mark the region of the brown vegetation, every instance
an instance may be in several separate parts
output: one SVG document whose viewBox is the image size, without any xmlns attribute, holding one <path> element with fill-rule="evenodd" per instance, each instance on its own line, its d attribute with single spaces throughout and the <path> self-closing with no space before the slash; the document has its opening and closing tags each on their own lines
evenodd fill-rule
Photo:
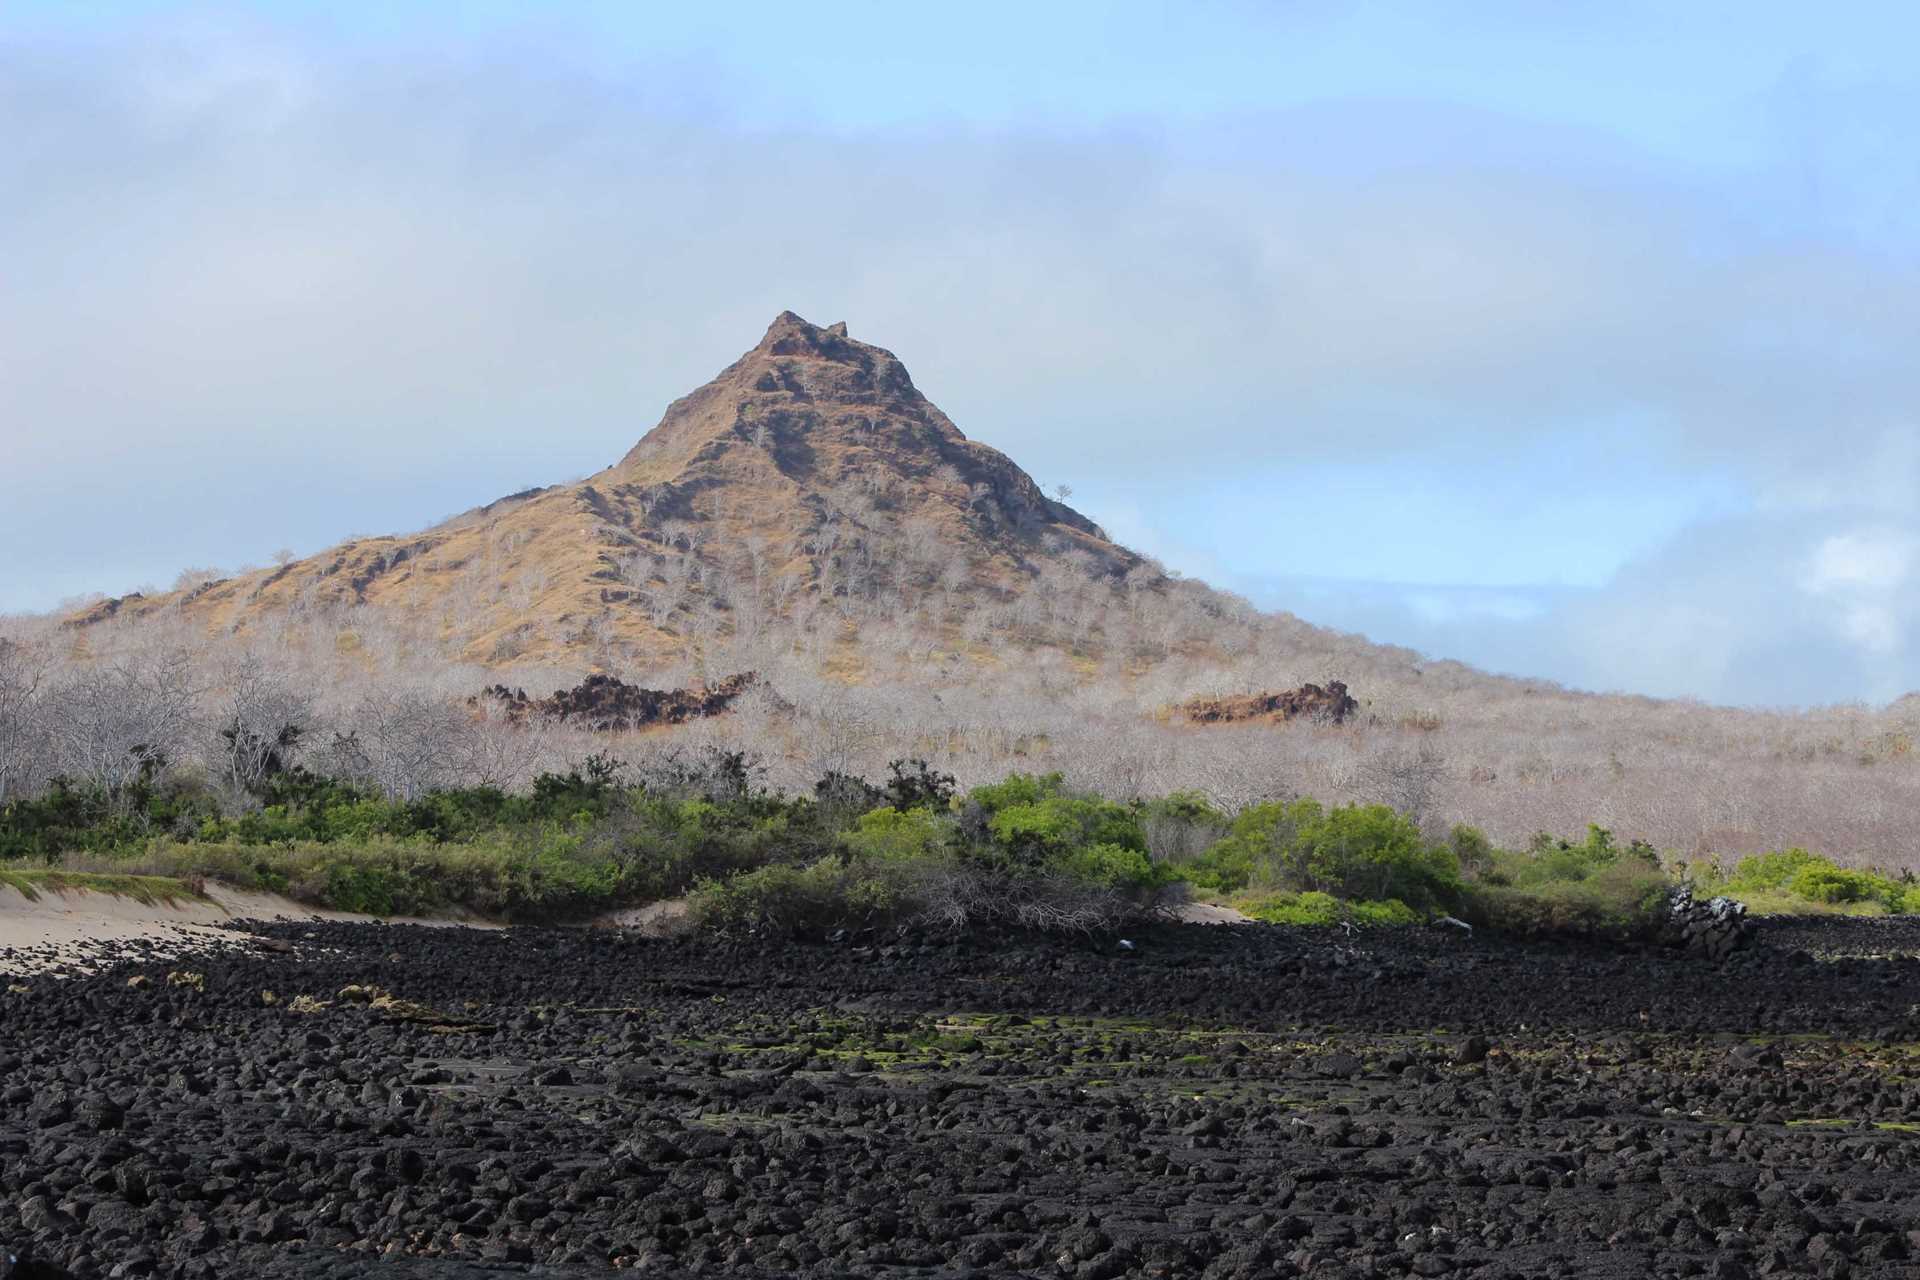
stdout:
<svg viewBox="0 0 1920 1280">
<path fill-rule="evenodd" d="M 717 633 L 747 639 L 770 624 L 909 592 L 932 594 L 954 604 L 1006 602 L 1037 583 L 1039 564 L 1069 558 L 1088 576 L 1118 578 L 1142 563 L 1083 516 L 1053 499 L 1006 456 L 966 438 L 917 388 L 893 354 L 783 312 L 756 346 L 706 385 L 671 405 L 662 419 L 618 464 L 577 484 L 523 490 L 415 535 L 358 539 L 302 560 L 225 578 L 207 572 L 173 593 L 103 600 L 66 620 L 73 627 L 176 611 L 211 628 L 248 635 L 274 618 L 330 606 L 371 604 L 429 620 L 438 641 L 470 661 L 496 667 L 522 661 L 601 668 L 693 658 Z"/>
<path fill-rule="evenodd" d="M 740 361 L 681 402 L 617 465 L 583 483 L 524 491 L 410 537 L 356 540 L 319 556 L 228 578 L 196 573 L 181 590 L 98 604 L 70 617 L 0 620 L 0 802 L 61 776 L 113 785 L 156 760 L 240 782 L 262 767 L 281 726 L 302 724 L 298 758 L 407 795 L 449 781 L 512 784 L 596 752 L 633 755 L 664 749 L 654 735 L 610 736 L 573 717 L 515 716 L 489 698 L 463 705 L 478 687 L 574 687 L 594 673 L 651 689 L 716 689 L 731 672 L 759 673 L 724 715 L 686 719 L 673 738 L 758 752 L 773 783 L 806 788 L 827 769 L 882 777 L 888 759 L 917 755 L 969 786 L 1016 770 L 1065 772 L 1070 781 L 1118 797 L 1195 788 L 1228 808 L 1281 795 L 1391 803 L 1433 825 L 1469 821 L 1513 847 L 1539 829 L 1576 836 L 1590 821 L 1678 853 L 1733 855 L 1798 844 L 1852 862 L 1915 866 L 1909 817 L 1920 805 L 1920 701 L 1780 713 L 1571 692 L 1547 682 L 1504 678 L 1266 612 L 1117 547 L 999 454 L 968 440 L 918 392 L 892 354 L 784 314 Z M 1344 682 L 1366 693 L 1366 716 L 1262 712 L 1259 719 L 1156 719 L 1155 711 Z"/>
</svg>

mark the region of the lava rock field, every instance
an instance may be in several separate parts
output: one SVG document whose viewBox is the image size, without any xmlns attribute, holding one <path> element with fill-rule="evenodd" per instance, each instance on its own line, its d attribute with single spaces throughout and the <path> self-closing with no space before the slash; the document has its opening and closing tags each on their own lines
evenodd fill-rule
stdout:
<svg viewBox="0 0 1920 1280">
<path fill-rule="evenodd" d="M 1715 964 L 1677 955 L 1508 943 L 1453 933 L 1165 926 L 1117 941 L 855 939 L 843 945 L 645 939 L 616 930 L 463 930 L 332 924 L 249 926 L 243 945 L 16 979 L 0 999 L 0 1276 L 574 1277 L 627 1268 L 662 1276 L 1379 1277 L 1916 1276 L 1920 1258 L 1920 924 L 1903 921 L 1762 921 L 1757 947 Z"/>
</svg>

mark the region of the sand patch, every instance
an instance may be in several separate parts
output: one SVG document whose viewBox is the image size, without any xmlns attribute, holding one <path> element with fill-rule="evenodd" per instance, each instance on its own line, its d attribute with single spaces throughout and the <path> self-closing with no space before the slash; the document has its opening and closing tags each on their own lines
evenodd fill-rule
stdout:
<svg viewBox="0 0 1920 1280">
<path fill-rule="evenodd" d="M 1179 923 L 1202 924 L 1240 924 L 1253 923 L 1252 918 L 1234 908 L 1222 905 L 1202 903 L 1186 903 L 1175 909 L 1174 917 Z"/>
<path fill-rule="evenodd" d="M 88 968 L 130 957 L 163 958 L 206 945 L 244 945 L 247 938 L 223 927 L 234 922 L 373 921 L 375 916 L 314 908 L 277 895 L 246 891 L 209 883 L 204 897 L 145 902 L 129 897 L 83 889 L 43 889 L 32 899 L 10 886 L 0 885 L 0 973 L 21 975 L 69 966 Z M 499 928 L 490 921 L 389 917 L 385 923 Z"/>
<path fill-rule="evenodd" d="M 593 921 L 595 927 L 631 929 L 645 937 L 656 938 L 679 936 L 693 929 L 689 904 L 685 898 L 674 898 L 655 902 L 610 913 Z"/>
</svg>

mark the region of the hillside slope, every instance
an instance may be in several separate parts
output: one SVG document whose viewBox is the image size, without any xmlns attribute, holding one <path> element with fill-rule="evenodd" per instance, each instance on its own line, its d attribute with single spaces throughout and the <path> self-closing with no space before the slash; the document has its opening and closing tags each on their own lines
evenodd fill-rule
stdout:
<svg viewBox="0 0 1920 1280">
<path fill-rule="evenodd" d="M 679 402 L 618 463 L 583 481 L 513 494 L 410 536 L 358 539 L 279 567 L 99 603 L 63 618 L 0 619 L 0 798 L 66 777 L 121 778 L 152 754 L 217 769 L 225 743 L 217 727 L 270 712 L 301 726 L 318 766 L 379 747 L 394 763 L 379 785 L 412 793 L 448 780 L 510 785 L 608 748 L 514 714 L 475 716 L 471 697 L 490 685 L 523 686 L 540 700 L 596 671 L 647 687 L 713 690 L 736 672 L 760 677 L 725 715 L 688 721 L 666 742 L 621 744 L 633 754 L 707 741 L 757 753 L 777 786 L 809 786 L 827 770 L 881 777 L 891 759 L 918 755 L 969 783 L 1052 768 L 1106 795 L 1145 795 L 1195 787 L 1230 807 L 1275 795 L 1390 803 L 1435 825 L 1467 821 L 1514 845 L 1540 830 L 1578 836 L 1590 821 L 1670 850 L 1733 854 L 1797 844 L 1888 867 L 1914 865 L 1910 817 L 1920 798 L 1920 702 L 1776 713 L 1565 690 L 1548 682 L 1504 677 L 1265 612 L 1133 554 L 1041 490 L 1007 457 L 969 440 L 919 392 L 893 354 L 787 313 L 738 361 Z M 1322 715 L 1283 693 L 1309 684 L 1352 689 Z"/>
<path fill-rule="evenodd" d="M 1086 576 L 1119 578 L 1142 562 L 1081 514 L 1050 498 L 1006 455 L 967 438 L 918 389 L 893 353 L 848 337 L 844 323 L 820 328 L 787 311 L 775 319 L 760 342 L 710 382 L 672 404 L 659 423 L 615 465 L 583 482 L 526 490 L 412 535 L 357 539 L 275 568 L 190 585 L 172 594 L 107 599 L 71 620 L 76 626 L 167 611 L 242 635 L 268 616 L 343 604 L 402 610 L 465 659 L 483 664 L 556 663 L 602 668 L 682 657 L 716 635 L 739 637 L 801 608 L 888 588 L 1004 601 L 1028 587 L 1042 563 L 1069 563 Z"/>
</svg>

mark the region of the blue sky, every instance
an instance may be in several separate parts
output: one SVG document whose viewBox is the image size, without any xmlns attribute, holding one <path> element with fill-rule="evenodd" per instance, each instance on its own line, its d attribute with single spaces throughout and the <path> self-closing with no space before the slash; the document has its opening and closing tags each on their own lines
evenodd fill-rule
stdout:
<svg viewBox="0 0 1920 1280">
<path fill-rule="evenodd" d="M 0 575 L 0 608 L 31 609 L 366 532 L 407 529 L 503 492 L 598 469 L 789 307 L 894 349 L 965 431 L 1005 450 L 1126 540 L 1262 603 L 1427 651 L 1583 686 L 1766 704 L 1890 698 L 1920 685 L 1920 370 L 1920 164 L 1913 151 L 1920 10 L 1894 5 L 1179 4 L 904 6 L 329 6 L 15 5 L 0 20 L 0 459 L 0 544 L 31 549 Z"/>
</svg>

